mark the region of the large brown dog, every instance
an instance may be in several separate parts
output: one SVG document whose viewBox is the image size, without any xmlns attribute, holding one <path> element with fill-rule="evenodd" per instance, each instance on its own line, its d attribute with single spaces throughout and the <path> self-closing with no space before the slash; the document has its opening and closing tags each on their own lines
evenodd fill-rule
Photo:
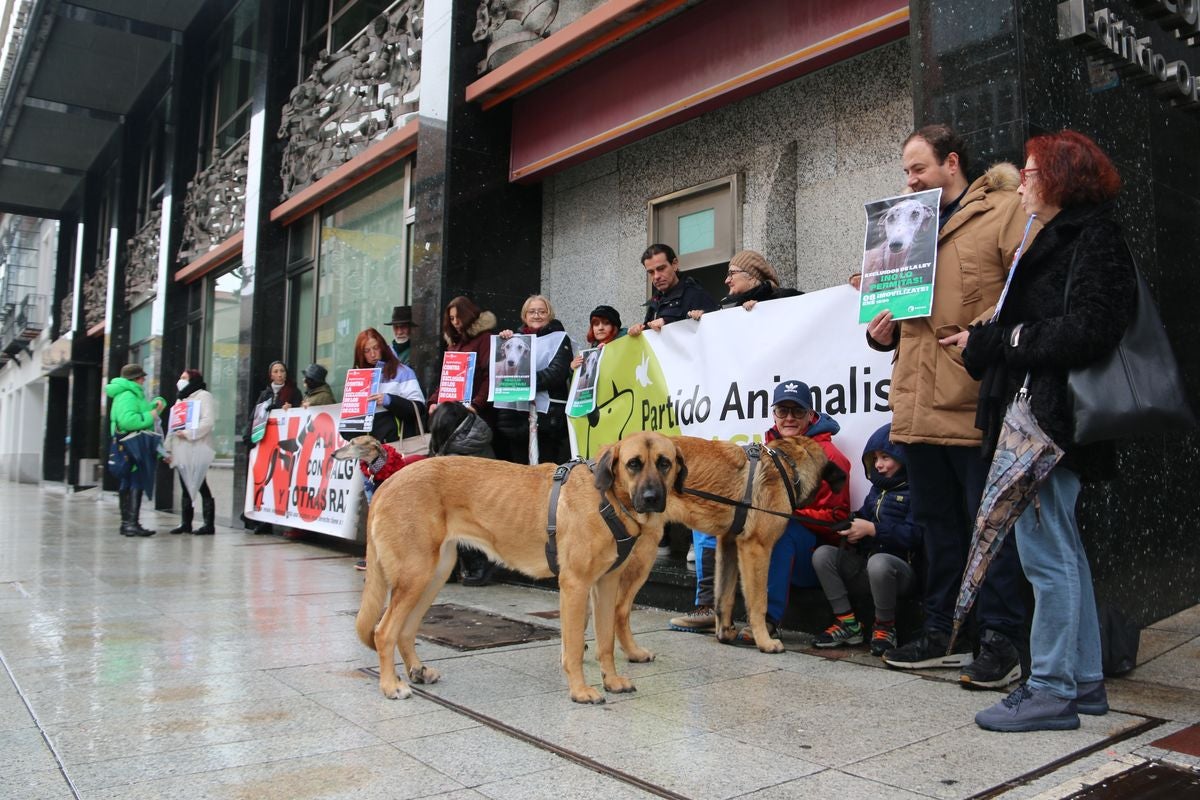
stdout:
<svg viewBox="0 0 1200 800">
<path fill-rule="evenodd" d="M 796 508 L 812 502 L 823 479 L 839 490 L 847 475 L 828 459 L 820 445 L 806 436 L 776 440 L 767 447 L 781 454 L 782 473 L 768 453 L 762 455 L 755 471 L 749 509 L 742 533 L 728 534 L 736 512 L 735 506 L 673 490 L 668 502 L 666 517 L 717 537 L 715 582 L 718 640 L 731 642 L 737 633 L 732 617 L 739 572 L 749 622 L 757 647 L 765 653 L 783 652 L 782 642 L 769 636 L 765 621 L 767 598 L 767 575 L 772 550 L 785 528 L 789 519 L 753 509 L 789 514 L 794 510 L 785 481 L 793 483 Z M 734 443 L 683 436 L 671 438 L 688 467 L 684 489 L 695 489 L 740 502 L 745 496 L 750 465 L 745 451 Z M 653 563 L 655 552 L 635 552 L 621 577 L 616 610 L 617 637 L 630 662 L 653 661 L 654 654 L 636 644 L 628 621 L 636 595 L 647 578 Z"/>
<path fill-rule="evenodd" d="M 360 639 L 379 653 L 381 692 L 390 699 L 408 697 L 412 690 L 396 676 L 394 656 L 397 645 L 409 678 L 416 683 L 435 683 L 440 674 L 420 661 L 413 646 L 421 621 L 454 565 L 459 540 L 478 548 L 491 558 L 534 578 L 552 577 L 546 553 L 548 511 L 555 465 L 524 466 L 473 457 L 431 458 L 407 467 L 384 482 L 373 497 L 367 521 L 367 576 L 356 626 Z M 619 579 L 629 564 L 653 558 L 662 530 L 668 497 L 687 472 L 671 439 L 656 433 L 636 433 L 601 451 L 593 476 L 582 466 L 572 470 L 561 488 L 557 506 L 556 532 L 563 666 L 574 702 L 603 703 L 604 695 L 585 682 L 582 665 L 589 596 L 591 592 L 598 656 L 607 692 L 633 692 L 633 682 L 617 673 L 614 658 L 614 610 Z M 629 558 L 611 573 L 617 552 L 614 536 L 598 511 L 604 502 L 611 503 L 629 536 L 637 537 Z M 359 458 L 351 444 L 334 454 L 343 458 Z"/>
</svg>

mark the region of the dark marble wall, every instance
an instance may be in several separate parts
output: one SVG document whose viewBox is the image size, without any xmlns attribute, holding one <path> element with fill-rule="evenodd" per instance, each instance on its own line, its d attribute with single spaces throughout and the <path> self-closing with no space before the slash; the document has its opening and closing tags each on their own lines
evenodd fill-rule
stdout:
<svg viewBox="0 0 1200 800">
<path fill-rule="evenodd" d="M 539 290 L 541 269 L 541 187 L 516 185 L 508 181 L 508 157 L 511 126 L 508 106 L 485 112 L 465 99 L 465 87 L 476 77 L 475 64 L 483 57 L 484 47 L 470 39 L 475 25 L 475 5 L 447 0 L 428 0 L 425 5 L 420 130 L 414 176 L 414 200 L 417 212 L 413 272 L 414 315 L 419 324 L 414 341 L 414 362 L 424 387 L 435 387 L 441 361 L 440 317 L 447 301 L 463 293 L 496 314 L 502 328 L 519 324 L 517 314 L 524 298 Z M 447 61 L 430 55 L 441 52 Z"/>
<path fill-rule="evenodd" d="M 1093 92 L 1083 48 L 1057 39 L 1057 0 L 913 0 L 912 11 L 914 122 L 948 121 L 966 135 L 978 168 L 999 157 L 1023 162 L 1022 144 L 1029 135 L 1069 127 L 1090 135 L 1113 157 L 1125 181 L 1117 211 L 1144 274 L 1154 290 L 1194 406 L 1200 409 L 1200 364 L 1190 345 L 1200 334 L 1200 321 L 1188 311 L 1187 292 L 1171 291 L 1193 272 L 1200 252 L 1200 179 L 1200 116 L 1173 107 L 1146 85 L 1123 84 Z M 1086 488 L 1079 509 L 1081 529 L 1088 548 L 1100 600 L 1121 607 L 1142 624 L 1200 602 L 1200 561 L 1194 543 L 1196 496 L 1191 480 L 1199 460 L 1197 434 L 1182 432 L 1176 436 L 1137 441 L 1122 446 L 1120 479 Z M 1126 18 L 1140 19 L 1128 2 L 1101 3 Z M 1158 28 L 1154 38 L 1165 41 L 1170 36 Z M 1194 49 L 1187 59 L 1197 61 Z"/>
</svg>

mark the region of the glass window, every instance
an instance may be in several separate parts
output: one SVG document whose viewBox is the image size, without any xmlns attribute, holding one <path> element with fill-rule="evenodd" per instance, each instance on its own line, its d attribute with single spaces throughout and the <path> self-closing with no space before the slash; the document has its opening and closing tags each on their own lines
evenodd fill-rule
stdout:
<svg viewBox="0 0 1200 800">
<path fill-rule="evenodd" d="M 207 364 L 203 369 L 209 389 L 216 402 L 216 413 L 213 432 L 213 443 L 217 459 L 233 459 L 237 440 L 236 433 L 239 415 L 243 412 L 238 407 L 236 394 L 239 363 L 249 357 L 249 344 L 242 344 L 240 318 L 241 295 L 244 282 L 241 264 L 210 281 L 209 310 L 207 316 Z"/>
<path fill-rule="evenodd" d="M 309 364 L 314 362 L 314 358 L 315 270 L 310 269 L 291 278 L 289 282 L 290 306 L 290 328 L 291 338 L 288 351 L 291 363 L 298 374 Z M 324 365 L 328 368 L 333 364 L 324 361 Z M 300 383 L 299 376 L 296 383 Z"/>
<path fill-rule="evenodd" d="M 387 323 L 393 306 L 406 302 L 407 270 L 406 266 L 405 181 L 400 175 L 391 180 L 350 196 L 323 215 L 320 232 L 316 302 L 316 351 L 314 359 L 328 366 L 331 387 L 341 387 L 347 369 L 352 366 L 354 340 L 360 330 L 374 326 L 387 338 Z"/>
<path fill-rule="evenodd" d="M 206 75 L 204 118 L 200 155 L 202 166 L 207 166 L 214 154 L 224 153 L 248 133 L 252 84 L 258 61 L 258 28 L 259 0 L 242 0 L 221 26 L 210 45 L 213 56 Z"/>
<path fill-rule="evenodd" d="M 680 256 L 705 250 L 712 249 L 715 245 L 715 209 L 711 208 L 680 216 L 677 220 L 679 248 L 677 252 Z"/>
</svg>

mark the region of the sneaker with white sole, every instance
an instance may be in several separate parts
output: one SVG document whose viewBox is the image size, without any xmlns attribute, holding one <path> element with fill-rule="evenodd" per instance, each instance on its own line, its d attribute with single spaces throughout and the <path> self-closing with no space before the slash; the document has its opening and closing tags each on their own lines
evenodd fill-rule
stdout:
<svg viewBox="0 0 1200 800">
<path fill-rule="evenodd" d="M 686 615 L 669 619 L 669 627 L 673 630 L 687 632 L 706 632 L 715 630 L 716 624 L 715 610 L 709 606 L 698 606 L 693 611 Z"/>
<path fill-rule="evenodd" d="M 951 667 L 961 667 L 971 663 L 973 657 L 969 643 L 962 640 L 957 641 L 954 652 L 947 654 L 949 638 L 947 633 L 936 630 L 927 630 L 917 639 L 902 646 L 885 652 L 883 656 L 884 662 L 891 667 L 903 669 L 917 669 Z"/>
<path fill-rule="evenodd" d="M 863 633 L 861 624 L 852 618 L 848 621 L 839 618 L 822 633 L 815 636 L 813 643 L 817 648 L 829 648 L 847 645 L 855 645 L 863 643 Z"/>
<path fill-rule="evenodd" d="M 1020 657 L 1014 645 L 1006 636 L 988 629 L 980 640 L 979 653 L 970 664 L 964 666 L 959 675 L 960 684 L 966 688 L 1001 689 L 1020 679 L 1021 675 Z"/>
<path fill-rule="evenodd" d="M 1005 732 L 1018 732 L 1052 730 L 1073 730 L 1081 727 L 1075 701 L 1054 696 L 1044 689 L 1032 688 L 1023 683 L 1006 697 L 991 707 L 978 713 L 975 718 L 976 723 L 986 730 Z"/>
</svg>

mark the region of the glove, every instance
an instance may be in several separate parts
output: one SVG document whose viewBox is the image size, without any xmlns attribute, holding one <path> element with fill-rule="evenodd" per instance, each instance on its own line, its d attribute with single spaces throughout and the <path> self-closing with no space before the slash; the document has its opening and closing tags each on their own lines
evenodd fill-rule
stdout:
<svg viewBox="0 0 1200 800">
<path fill-rule="evenodd" d="M 962 355 L 964 365 L 973 379 L 980 380 L 988 367 L 1004 360 L 1004 346 L 1009 334 L 1005 327 L 994 323 L 983 323 L 969 327 L 969 338 Z"/>
</svg>

